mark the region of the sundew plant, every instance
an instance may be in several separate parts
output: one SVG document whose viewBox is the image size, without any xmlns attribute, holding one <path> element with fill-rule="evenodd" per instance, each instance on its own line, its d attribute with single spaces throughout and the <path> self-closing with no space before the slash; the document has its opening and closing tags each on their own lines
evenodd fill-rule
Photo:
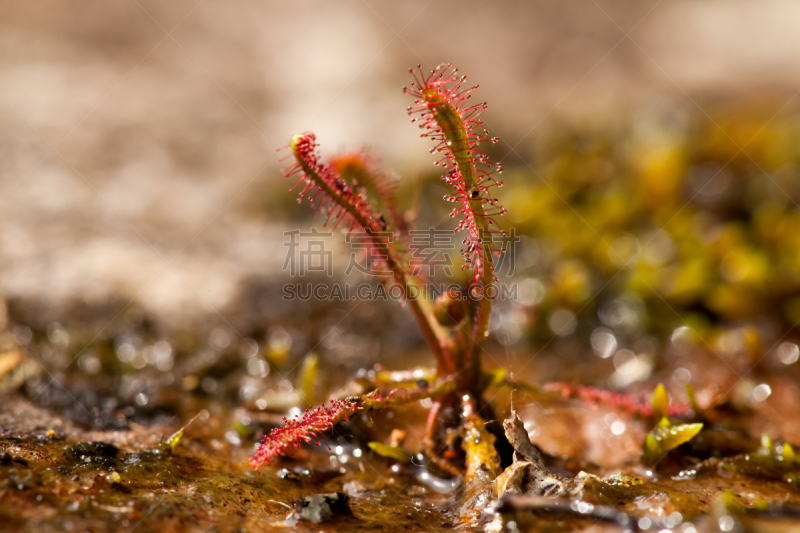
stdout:
<svg viewBox="0 0 800 533">
<path fill-rule="evenodd" d="M 433 143 L 431 152 L 442 156 L 435 164 L 443 168 L 443 179 L 454 191 L 443 199 L 456 204 L 450 216 L 461 218 L 456 230 L 463 233 L 464 268 L 471 272 L 468 282 L 458 290 L 450 290 L 431 303 L 429 299 L 407 296 L 424 290 L 424 280 L 414 275 L 407 261 L 408 227 L 396 202 L 390 178 L 376 171 L 363 154 L 345 154 L 323 162 L 317 151 L 318 145 L 314 133 L 300 133 L 292 138 L 289 146 L 294 161 L 285 171 L 286 177 L 297 177 L 298 202 L 308 201 L 315 213 L 326 218 L 326 225 L 343 228 L 345 232 L 359 233 L 367 247 L 367 255 L 386 275 L 385 283 L 399 285 L 405 303 L 413 314 L 436 360 L 438 381 L 423 389 L 396 391 L 384 398 L 379 388 L 365 396 L 334 401 L 331 405 L 309 410 L 303 418 L 291 421 L 267 435 L 251 462 L 256 469 L 302 442 L 311 441 L 320 432 L 364 409 L 397 404 L 427 396 L 433 399 L 428 425 L 427 446 L 431 460 L 452 473 L 461 469 L 430 452 L 436 449 L 436 426 L 442 406 L 459 398 L 468 403 L 480 403 L 481 355 L 491 313 L 495 257 L 499 252 L 492 237 L 502 233 L 494 219 L 505 212 L 493 195 L 493 189 L 503 184 L 494 178 L 503 170 L 500 164 L 493 165 L 481 150 L 482 144 L 496 142 L 498 138 L 490 138 L 480 118 L 487 104 L 469 102 L 476 86 L 466 86 L 457 69 L 448 64 L 439 66 L 426 75 L 419 67 L 410 70 L 414 81 L 403 90 L 414 99 L 408 111 L 413 121 Z M 378 202 L 368 198 L 365 187 L 368 183 L 378 191 Z"/>
<path fill-rule="evenodd" d="M 427 398 L 431 400 L 424 442 L 426 458 L 443 472 L 473 480 L 481 470 L 493 480 L 501 473 L 500 460 L 494 448 L 495 438 L 506 439 L 501 431 L 489 432 L 485 420 L 492 410 L 482 397 L 486 388 L 502 374 L 485 374 L 481 363 L 496 286 L 495 261 L 502 250 L 496 245 L 505 236 L 496 219 L 506 212 L 494 196 L 502 166 L 491 162 L 482 148 L 499 140 L 490 136 L 480 117 L 488 105 L 470 101 L 475 88 L 448 63 L 425 74 L 420 67 L 410 69 L 413 81 L 404 90 L 413 100 L 407 111 L 424 136 L 432 142 L 430 152 L 440 157 L 434 164 L 443 169 L 442 179 L 452 190 L 443 200 L 455 204 L 450 216 L 460 219 L 456 229 L 463 237 L 464 268 L 469 273 L 465 282 L 435 298 L 413 297 L 426 290 L 425 280 L 408 263 L 409 224 L 404 218 L 393 194 L 397 183 L 377 169 L 362 152 L 349 153 L 322 160 L 317 150 L 318 144 L 314 133 L 295 134 L 289 144 L 292 162 L 285 170 L 285 176 L 296 180 L 293 189 L 298 195 L 298 203 L 307 202 L 328 227 L 339 228 L 365 244 L 376 272 L 385 272 L 383 283 L 398 286 L 436 361 L 436 377 L 421 386 L 405 388 L 390 380 L 375 379 L 369 392 L 363 395 L 332 399 L 329 404 L 314 408 L 267 434 L 250 462 L 256 470 L 305 443 L 319 443 L 320 434 L 362 412 L 393 407 Z M 578 386 L 555 384 L 550 391 L 590 403 L 609 403 L 638 414 L 651 414 L 653 410 L 640 405 L 624 395 Z M 663 403 L 658 409 L 666 415 L 680 415 L 685 409 Z M 652 456 L 660 454 L 659 441 L 651 439 L 650 450 Z M 453 429 L 459 436 L 445 445 L 445 436 Z M 367 197 L 367 187 L 377 193 L 375 200 Z"/>
</svg>

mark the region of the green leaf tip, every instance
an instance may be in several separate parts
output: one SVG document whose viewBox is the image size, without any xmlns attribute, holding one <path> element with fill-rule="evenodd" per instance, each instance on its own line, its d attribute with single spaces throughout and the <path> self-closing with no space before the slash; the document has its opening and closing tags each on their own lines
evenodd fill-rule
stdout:
<svg viewBox="0 0 800 533">
<path fill-rule="evenodd" d="M 792 446 L 786 441 L 782 446 L 782 453 L 781 455 L 783 460 L 792 462 L 796 460 L 796 454 Z"/>
<path fill-rule="evenodd" d="M 179 430 L 174 433 L 164 442 L 159 444 L 159 449 L 163 451 L 173 452 L 183 436 L 186 429 L 199 417 L 200 412 L 193 417 L 183 426 Z"/>
<path fill-rule="evenodd" d="M 664 418 L 668 418 L 669 398 L 666 390 L 663 384 L 659 383 L 654 391 L 652 407 L 654 419 L 659 422 Z"/>
<path fill-rule="evenodd" d="M 703 423 L 691 423 L 668 426 L 658 426 L 648 433 L 643 444 L 642 462 L 648 466 L 652 466 L 659 462 L 668 452 L 687 442 L 693 438 L 703 429 Z"/>
</svg>

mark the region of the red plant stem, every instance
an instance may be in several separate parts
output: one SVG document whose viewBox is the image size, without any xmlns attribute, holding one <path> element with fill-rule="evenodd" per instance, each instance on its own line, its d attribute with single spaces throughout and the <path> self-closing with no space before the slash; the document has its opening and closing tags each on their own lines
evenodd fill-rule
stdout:
<svg viewBox="0 0 800 533">
<path fill-rule="evenodd" d="M 438 444 L 437 433 L 438 429 L 440 412 L 442 405 L 442 399 L 436 399 L 428 415 L 425 436 L 423 442 L 424 448 L 428 458 L 432 463 L 442 470 L 454 476 L 462 476 L 464 473 L 463 469 L 456 466 L 440 455 L 437 449 Z"/>
</svg>

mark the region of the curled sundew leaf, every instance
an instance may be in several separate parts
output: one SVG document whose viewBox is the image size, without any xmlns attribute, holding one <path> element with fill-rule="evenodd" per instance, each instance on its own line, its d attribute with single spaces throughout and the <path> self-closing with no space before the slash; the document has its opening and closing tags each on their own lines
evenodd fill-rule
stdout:
<svg viewBox="0 0 800 533">
<path fill-rule="evenodd" d="M 304 359 L 299 370 L 299 384 L 303 394 L 305 402 L 309 406 L 316 404 L 316 396 L 315 391 L 319 366 L 319 359 L 317 355 L 313 353 L 309 353 Z"/>
<path fill-rule="evenodd" d="M 411 454 L 399 447 L 392 446 L 378 442 L 374 441 L 368 443 L 368 447 L 382 457 L 396 460 L 405 463 L 411 462 Z"/>
<path fill-rule="evenodd" d="M 703 427 L 703 423 L 693 423 L 668 426 L 663 426 L 659 425 L 648 433 L 643 444 L 642 462 L 646 465 L 653 466 L 663 458 L 669 451 L 690 440 L 700 432 Z"/>
<path fill-rule="evenodd" d="M 330 167 L 336 172 L 347 182 L 355 181 L 365 187 L 370 193 L 374 193 L 385 208 L 394 226 L 398 229 L 405 232 L 407 230 L 406 223 L 399 211 L 397 204 L 396 193 L 400 180 L 398 176 L 379 171 L 377 164 L 366 150 L 359 150 L 336 155 L 330 158 Z"/>
<path fill-rule="evenodd" d="M 318 143 L 314 134 L 310 133 L 294 134 L 289 145 L 295 162 L 282 171 L 286 177 L 300 176 L 293 189 L 300 188 L 298 203 L 307 197 L 315 213 L 320 212 L 326 216 L 325 227 L 330 221 L 335 229 L 343 222 L 345 228 L 357 228 L 379 232 L 385 230 L 385 222 L 380 213 L 373 208 L 371 203 L 367 198 L 364 189 L 355 182 L 345 182 L 337 172 L 322 162 L 317 152 Z"/>
<path fill-rule="evenodd" d="M 502 186 L 502 182 L 495 179 L 502 171 L 502 164 L 492 164 L 479 146 L 482 142 L 496 143 L 499 139 L 489 137 L 480 116 L 487 107 L 485 103 L 469 105 L 470 94 L 477 86 L 467 87 L 463 85 L 466 77 L 458 75 L 458 71 L 449 64 L 443 64 L 432 70 L 429 75 L 425 75 L 420 67 L 410 70 L 414 80 L 404 91 L 415 98 L 415 104 L 408 109 L 409 115 L 416 115 L 412 122 L 421 121 L 420 128 L 424 130 L 422 136 L 433 140 L 436 145 L 429 151 L 443 156 L 436 164 L 445 168 L 444 181 L 454 189 L 454 194 L 446 196 L 444 200 L 457 203 L 450 217 L 462 216 L 462 220 L 456 228 L 457 232 L 464 229 L 468 232 L 462 252 L 466 260 L 465 269 L 475 270 L 475 281 L 481 280 L 485 287 L 493 283 L 493 254 L 495 250 L 492 235 L 506 235 L 498 226 L 494 218 L 503 215 L 506 211 L 492 195 L 493 188 Z"/>
<path fill-rule="evenodd" d="M 669 402 L 669 397 L 663 384 L 659 383 L 654 391 L 652 404 L 653 416 L 656 421 L 660 421 L 664 418 L 668 418 Z"/>
</svg>

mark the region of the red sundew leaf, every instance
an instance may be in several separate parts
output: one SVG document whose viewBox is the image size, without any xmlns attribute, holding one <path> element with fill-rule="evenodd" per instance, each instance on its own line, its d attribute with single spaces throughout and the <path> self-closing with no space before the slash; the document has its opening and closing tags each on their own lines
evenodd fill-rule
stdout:
<svg viewBox="0 0 800 533">
<path fill-rule="evenodd" d="M 490 138 L 479 115 L 488 107 L 485 103 L 467 105 L 472 92 L 477 86 L 461 88 L 466 76 L 458 76 L 458 70 L 448 64 L 438 66 L 426 77 L 418 65 L 417 70 L 410 69 L 414 80 L 404 91 L 415 98 L 415 104 L 407 109 L 410 115 L 419 115 L 412 118 L 412 122 L 420 122 L 419 127 L 426 131 L 420 136 L 434 140 L 435 146 L 429 151 L 444 155 L 435 165 L 440 165 L 446 170 L 442 179 L 456 191 L 443 199 L 457 204 L 450 216 L 463 218 L 455 231 L 468 230 L 462 251 L 466 260 L 465 268 L 475 269 L 477 279 L 483 278 L 485 263 L 492 262 L 493 246 L 491 240 L 493 234 L 506 235 L 498 227 L 494 217 L 503 215 L 506 211 L 492 195 L 491 187 L 501 187 L 503 183 L 494 177 L 502 172 L 502 165 L 490 163 L 488 157 L 477 148 L 481 142 L 497 142 L 498 138 Z"/>
<path fill-rule="evenodd" d="M 276 456 L 290 454 L 304 442 L 320 445 L 319 435 L 325 431 L 330 429 L 337 423 L 347 420 L 360 409 L 355 403 L 345 400 L 331 400 L 331 407 L 320 406 L 314 409 L 308 409 L 302 417 L 297 417 L 291 420 L 284 418 L 284 426 L 274 429 L 264 437 L 258 451 L 248 460 L 256 471 L 265 465 L 269 465 Z"/>
<path fill-rule="evenodd" d="M 582 385 L 558 382 L 549 382 L 544 384 L 543 389 L 560 392 L 564 398 L 572 398 L 577 399 L 590 406 L 605 405 L 611 406 L 635 415 L 646 417 L 653 415 L 653 410 L 651 406 L 637 400 L 629 394 L 615 392 Z M 669 416 L 678 418 L 687 416 L 692 410 L 688 405 L 670 404 L 667 411 Z"/>
<path fill-rule="evenodd" d="M 380 201 L 387 211 L 390 218 L 395 227 L 402 231 L 406 230 L 406 224 L 397 206 L 396 193 L 399 183 L 398 177 L 380 171 L 374 161 L 365 150 L 358 150 L 335 155 L 329 159 L 329 166 L 344 179 L 355 179 L 369 190 L 376 193 Z"/>
<path fill-rule="evenodd" d="M 342 223 L 346 232 L 364 233 L 363 238 L 358 239 L 360 248 L 371 263 L 372 272 L 379 275 L 389 275 L 393 269 L 390 260 L 395 264 L 402 259 L 404 250 L 401 244 L 392 242 L 393 233 L 383 215 L 375 209 L 367 197 L 365 189 L 359 185 L 355 178 L 344 179 L 335 166 L 324 164 L 317 153 L 316 137 L 312 132 L 294 135 L 289 145 L 295 162 L 282 171 L 287 178 L 300 174 L 300 178 L 291 190 L 301 187 L 299 192 L 298 203 L 307 197 L 315 213 L 321 213 L 326 216 L 325 225 L 332 224 L 333 230 Z M 394 254 L 392 258 L 387 256 Z"/>
<path fill-rule="evenodd" d="M 294 155 L 294 163 L 282 171 L 287 178 L 299 174 L 300 178 L 291 191 L 303 185 L 299 192 L 298 203 L 307 197 L 315 213 L 322 213 L 326 215 L 325 227 L 332 222 L 334 230 L 344 220 L 351 230 L 357 227 L 377 232 L 387 230 L 387 223 L 381 214 L 374 209 L 366 196 L 364 189 L 359 186 L 356 180 L 347 181 L 341 178 L 340 174 L 321 161 L 316 151 L 318 146 L 314 133 L 296 134 L 292 139 L 289 147 Z"/>
</svg>

